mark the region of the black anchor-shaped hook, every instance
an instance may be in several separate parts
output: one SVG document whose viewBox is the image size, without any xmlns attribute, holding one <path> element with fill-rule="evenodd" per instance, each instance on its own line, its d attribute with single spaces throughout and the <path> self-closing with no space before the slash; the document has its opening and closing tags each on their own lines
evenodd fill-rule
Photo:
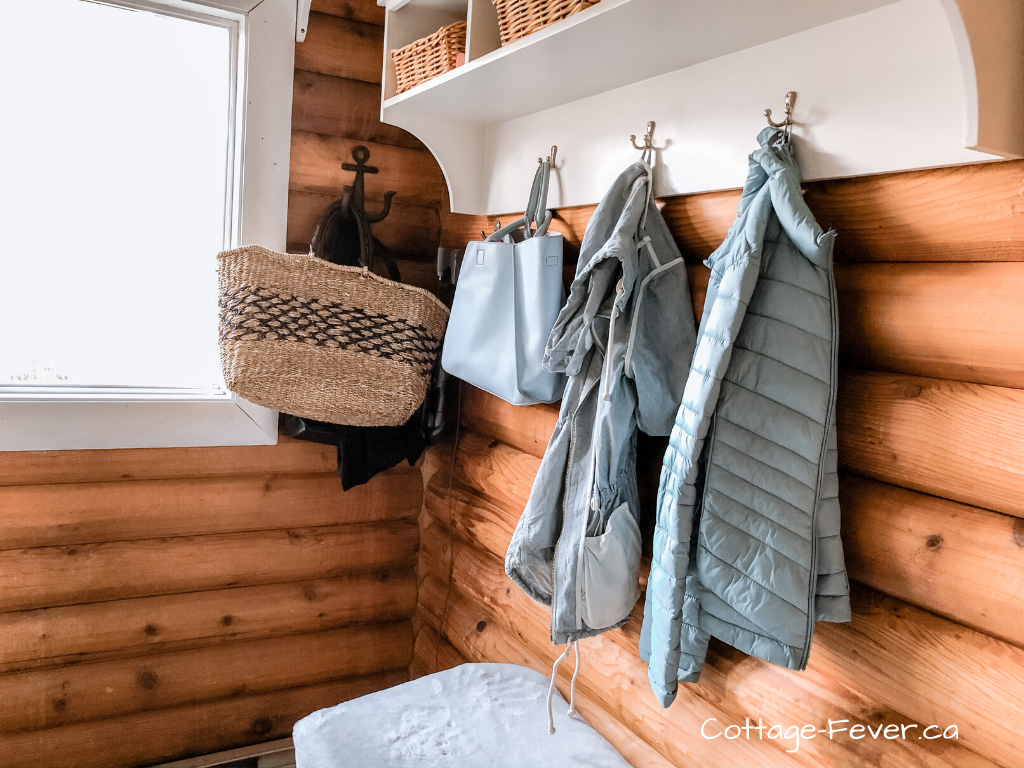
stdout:
<svg viewBox="0 0 1024 768">
<path fill-rule="evenodd" d="M 397 193 L 393 191 L 385 192 L 383 207 L 379 213 L 370 215 L 365 210 L 364 173 L 375 174 L 379 172 L 378 168 L 365 165 L 371 154 L 368 148 L 362 145 L 358 145 L 351 151 L 356 163 L 343 163 L 342 168 L 347 171 L 354 171 L 356 175 L 353 185 L 345 187 L 346 196 L 349 200 L 349 205 L 355 210 L 362 212 L 367 222 L 372 223 L 380 222 L 388 216 L 393 198 Z"/>
</svg>

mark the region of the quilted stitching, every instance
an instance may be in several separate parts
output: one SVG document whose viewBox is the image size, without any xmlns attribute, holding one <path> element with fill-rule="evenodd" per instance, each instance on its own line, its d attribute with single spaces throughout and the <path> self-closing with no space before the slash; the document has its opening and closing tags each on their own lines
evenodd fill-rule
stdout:
<svg viewBox="0 0 1024 768">
<path fill-rule="evenodd" d="M 801 670 L 806 663 L 814 617 L 838 622 L 849 618 L 848 585 L 840 540 L 834 405 L 837 343 L 834 282 L 831 273 L 831 233 L 823 233 L 801 199 L 798 171 L 788 146 L 769 146 L 770 131 L 758 136 L 763 148 L 750 156 L 751 169 L 737 218 L 721 247 L 706 262 L 712 269 L 695 355 L 664 459 L 660 482 L 654 552 L 641 635 L 641 655 L 648 660 L 651 687 L 665 707 L 673 701 L 678 681 L 696 681 L 711 634 L 767 661 Z"/>
</svg>

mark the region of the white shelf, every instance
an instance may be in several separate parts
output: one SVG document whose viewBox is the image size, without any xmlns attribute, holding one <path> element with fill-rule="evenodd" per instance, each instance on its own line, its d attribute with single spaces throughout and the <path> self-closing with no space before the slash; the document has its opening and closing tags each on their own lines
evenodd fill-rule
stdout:
<svg viewBox="0 0 1024 768">
<path fill-rule="evenodd" d="M 801 165 L 807 178 L 862 174 L 1021 155 L 1021 43 L 1024 9 L 1021 0 L 986 0 L 984 13 L 963 13 L 954 0 L 603 0 L 595 6 L 504 47 L 469 43 L 474 61 L 396 96 L 385 66 L 383 120 L 415 133 L 436 155 L 448 179 L 454 212 L 495 213 L 521 208 L 536 157 L 558 143 L 560 163 L 554 206 L 596 202 L 614 175 L 635 156 L 625 137 L 642 133 L 647 120 L 657 120 L 655 142 L 660 148 L 659 195 L 742 185 L 745 163 L 766 106 L 781 112 L 785 91 L 798 90 L 796 115 Z M 489 0 L 412 0 L 404 9 L 387 12 L 385 50 L 433 30 L 428 4 L 444 5 L 448 17 L 465 7 L 472 35 L 487 32 Z M 985 130 L 986 119 L 999 130 Z"/>
<path fill-rule="evenodd" d="M 592 7 L 385 101 L 384 110 L 401 105 L 415 113 L 486 125 L 495 124 L 688 67 L 892 3 L 896 0 L 673 0 L 603 0 Z"/>
</svg>

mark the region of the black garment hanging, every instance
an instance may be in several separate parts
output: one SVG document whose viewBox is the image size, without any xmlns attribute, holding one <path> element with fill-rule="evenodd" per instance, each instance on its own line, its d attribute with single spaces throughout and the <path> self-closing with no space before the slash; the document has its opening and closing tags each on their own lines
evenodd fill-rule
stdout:
<svg viewBox="0 0 1024 768">
<path fill-rule="evenodd" d="M 293 416 L 285 416 L 285 428 L 290 437 L 337 446 L 338 470 L 344 490 L 366 483 L 374 476 L 406 460 L 412 465 L 416 463 L 424 450 L 439 440 L 445 428 L 444 406 L 446 385 L 450 378 L 439 365 L 435 365 L 430 386 L 425 399 L 419 410 L 404 425 L 392 427 L 357 427 L 331 424 Z"/>
</svg>

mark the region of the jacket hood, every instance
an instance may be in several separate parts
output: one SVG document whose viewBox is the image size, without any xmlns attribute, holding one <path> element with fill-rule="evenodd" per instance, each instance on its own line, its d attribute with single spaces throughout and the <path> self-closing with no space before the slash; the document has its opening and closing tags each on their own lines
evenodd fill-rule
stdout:
<svg viewBox="0 0 1024 768">
<path fill-rule="evenodd" d="M 802 195 L 800 170 L 795 160 L 791 141 L 778 129 L 768 127 L 761 131 L 757 138 L 760 148 L 749 155 L 749 169 L 737 213 L 737 222 L 743 222 L 742 226 L 732 228 L 722 244 L 704 263 L 710 267 L 733 250 L 737 238 L 744 238 L 752 248 L 761 242 L 766 221 L 764 216 L 756 215 L 759 206 L 768 206 L 772 208 L 786 234 L 801 253 L 816 266 L 825 267 L 830 266 L 833 243 L 836 234 L 834 230 L 824 231 L 814 218 Z"/>
<path fill-rule="evenodd" d="M 622 291 L 620 301 L 623 305 L 631 294 L 637 278 L 637 252 L 634 237 L 647 218 L 647 209 L 651 204 L 651 167 L 639 160 L 621 173 L 595 211 L 591 220 L 599 225 L 587 229 L 582 243 L 577 270 L 567 301 L 553 327 L 548 342 L 543 365 L 549 371 L 577 375 L 594 343 L 591 331 L 592 322 L 611 289 L 621 263 Z"/>
</svg>

